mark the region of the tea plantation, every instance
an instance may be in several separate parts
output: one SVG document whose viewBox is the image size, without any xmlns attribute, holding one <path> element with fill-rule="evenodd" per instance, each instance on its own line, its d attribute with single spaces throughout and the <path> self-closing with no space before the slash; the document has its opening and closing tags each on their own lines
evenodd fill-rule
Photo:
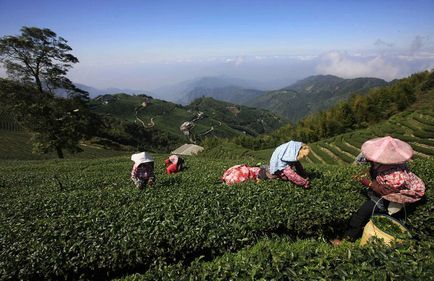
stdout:
<svg viewBox="0 0 434 281">
<path fill-rule="evenodd" d="M 410 143 L 415 151 L 416 157 L 427 158 L 434 156 L 434 114 L 432 109 L 419 109 L 412 111 L 406 111 L 395 115 L 388 120 L 379 124 L 372 126 L 367 129 L 355 131 L 322 141 L 317 142 L 311 145 L 312 152 L 308 157 L 307 161 L 311 163 L 334 164 L 339 164 L 352 163 L 354 159 L 360 152 L 360 148 L 364 141 L 371 138 L 389 135 Z"/>
<path fill-rule="evenodd" d="M 58 155 L 54 152 L 46 154 L 40 154 L 32 153 L 32 148 L 31 135 L 23 130 L 16 131 L 2 130 L 0 128 L 0 161 L 5 160 L 37 160 L 56 159 Z M 65 158 L 93 158 L 110 157 L 124 155 L 125 152 L 114 150 L 105 149 L 101 146 L 82 143 L 80 146 L 83 152 L 76 154 L 71 154 L 65 151 Z"/>
<path fill-rule="evenodd" d="M 311 189 L 306 190 L 282 181 L 265 181 L 230 187 L 222 185 L 219 179 L 225 169 L 240 162 L 240 159 L 224 160 L 203 157 L 187 158 L 188 168 L 183 172 L 170 177 L 164 174 L 163 155 L 156 157 L 157 185 L 142 191 L 135 189 L 129 179 L 131 164 L 128 154 L 120 157 L 90 160 L 2 161 L 0 167 L 0 280 L 73 280 L 78 279 L 107 280 L 119 278 L 129 280 L 235 280 L 239 279 L 328 280 L 431 280 L 434 275 L 434 228 L 433 209 L 434 159 L 421 157 L 411 163 L 413 171 L 423 179 L 427 186 L 427 202 L 409 211 L 407 223 L 415 239 L 390 248 L 378 242 L 362 248 L 348 242 L 338 248 L 332 247 L 327 241 L 342 234 L 351 215 L 365 200 L 365 189 L 350 177 L 361 172 L 362 167 L 306 164 L 312 183 Z"/>
</svg>

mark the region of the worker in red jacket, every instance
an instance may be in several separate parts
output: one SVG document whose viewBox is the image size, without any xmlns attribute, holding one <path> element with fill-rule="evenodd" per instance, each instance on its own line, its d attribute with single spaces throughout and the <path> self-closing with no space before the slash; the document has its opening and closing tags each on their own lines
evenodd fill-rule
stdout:
<svg viewBox="0 0 434 281">
<path fill-rule="evenodd" d="M 180 157 L 176 155 L 172 155 L 167 159 L 165 160 L 166 170 L 166 171 L 168 175 L 176 173 L 182 170 L 184 166 L 184 160 Z"/>
</svg>

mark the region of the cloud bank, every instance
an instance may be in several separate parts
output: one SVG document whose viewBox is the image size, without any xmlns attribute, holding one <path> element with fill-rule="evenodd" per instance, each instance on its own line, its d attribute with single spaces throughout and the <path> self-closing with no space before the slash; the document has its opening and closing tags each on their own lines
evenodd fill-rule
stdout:
<svg viewBox="0 0 434 281">
<path fill-rule="evenodd" d="M 416 72 L 434 69 L 434 47 L 433 40 L 428 36 L 417 35 L 400 49 L 392 42 L 380 38 L 373 42 L 371 50 L 332 50 L 320 53 L 304 51 L 298 54 L 270 55 L 257 55 L 219 56 L 202 58 L 188 57 L 162 61 L 150 61 L 139 58 L 135 60 L 128 56 L 120 56 L 117 60 L 91 61 L 84 58 L 68 73 L 68 77 L 75 82 L 102 89 L 111 87 L 150 90 L 187 80 L 205 76 L 217 76 L 224 75 L 248 80 L 256 81 L 257 88 L 265 90 L 276 89 L 287 86 L 298 80 L 312 75 L 329 74 L 345 78 L 368 77 L 375 77 L 384 79 L 388 81 L 404 77 Z M 0 76 L 6 76 L 4 69 L 0 68 Z"/>
<path fill-rule="evenodd" d="M 382 55 L 362 57 L 360 56 L 353 56 L 343 52 L 332 51 L 322 55 L 318 58 L 318 63 L 316 67 L 316 73 L 323 74 L 332 74 L 344 78 L 367 77 L 375 77 L 387 80 L 391 80 L 404 74 L 407 67 L 400 63 Z"/>
</svg>

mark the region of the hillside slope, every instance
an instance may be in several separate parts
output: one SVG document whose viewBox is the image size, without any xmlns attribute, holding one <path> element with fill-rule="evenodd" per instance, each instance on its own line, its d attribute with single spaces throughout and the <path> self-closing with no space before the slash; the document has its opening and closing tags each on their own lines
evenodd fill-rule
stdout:
<svg viewBox="0 0 434 281">
<path fill-rule="evenodd" d="M 275 91 L 270 91 L 263 95 L 249 101 L 244 104 L 246 105 L 259 108 L 267 109 L 272 112 L 288 118 L 290 121 L 294 122 L 309 114 L 329 107 L 337 103 L 338 101 L 343 100 L 354 94 L 363 94 L 369 89 L 374 87 L 383 86 L 387 84 L 385 80 L 374 78 L 367 78 L 345 79 L 330 75 L 319 75 L 309 77 L 299 81 L 288 87 Z"/>
<path fill-rule="evenodd" d="M 254 136 L 273 131 L 288 122 L 284 119 L 266 111 L 236 105 L 208 98 L 198 99 L 189 106 L 185 107 L 173 103 L 151 98 L 145 95 L 132 96 L 124 94 L 100 96 L 90 101 L 90 106 L 93 112 L 102 116 L 104 120 L 104 132 L 95 132 L 95 136 L 90 140 L 82 143 L 81 147 L 85 152 L 76 156 L 81 157 L 100 157 L 120 155 L 116 150 L 122 150 L 146 149 L 150 151 L 169 151 L 184 143 L 189 141 L 180 130 L 180 125 L 197 117 L 198 113 L 202 112 L 202 118 L 196 121 L 192 132 L 195 140 L 199 142 L 206 137 L 212 137 L 227 138 L 242 135 Z M 48 159 L 55 158 L 55 154 L 40 155 L 32 154 L 31 135 L 19 126 L 9 113 L 0 111 L 0 146 L 0 159 Z M 143 128 L 146 133 L 137 131 Z M 68 158 L 73 156 L 68 154 Z"/>
<path fill-rule="evenodd" d="M 208 136 L 227 137 L 231 137 L 243 134 L 254 135 L 270 132 L 285 124 L 286 120 L 266 111 L 240 106 L 225 102 L 219 101 L 209 98 L 201 98 L 196 100 L 190 105 L 185 107 L 180 105 L 165 101 L 152 98 L 144 95 L 132 96 L 121 94 L 115 95 L 107 95 L 91 101 L 91 105 L 94 111 L 101 114 L 119 118 L 140 124 L 143 122 L 146 126 L 151 125 L 175 138 L 182 139 L 184 138 L 179 128 L 182 123 L 194 119 L 198 112 L 204 112 L 203 118 L 197 121 L 193 132 L 199 135 L 212 129 Z M 140 120 L 136 119 L 137 116 Z"/>
<path fill-rule="evenodd" d="M 205 97 L 211 97 L 218 100 L 242 105 L 247 103 L 252 100 L 264 94 L 264 91 L 257 90 L 253 89 L 247 89 L 236 86 L 227 86 L 225 87 L 212 88 L 202 87 L 197 87 L 186 93 L 184 97 L 178 101 L 182 104 L 188 104 L 194 100 L 198 98 Z"/>
<path fill-rule="evenodd" d="M 310 142 L 311 152 L 305 162 L 317 164 L 323 164 L 342 165 L 352 163 L 357 155 L 360 153 L 360 147 L 366 140 L 377 137 L 383 137 L 389 135 L 407 142 L 412 146 L 415 152 L 414 158 L 434 158 L 434 90 L 432 80 L 414 76 L 414 78 L 420 79 L 419 91 L 416 101 L 405 110 L 397 112 L 385 120 L 376 122 L 363 129 L 355 129 L 346 133 L 340 134 L 314 142 Z M 256 158 L 266 162 L 270 159 L 274 147 L 290 139 L 294 127 L 283 127 L 270 135 L 257 138 L 237 138 L 224 143 L 219 143 L 215 141 L 208 146 L 208 150 L 203 154 L 216 158 L 221 157 L 238 158 L 242 156 L 246 158 Z M 255 150 L 261 147 L 269 147 L 269 149 Z M 371 108 L 370 111 L 375 111 L 375 108 Z M 268 146 L 260 146 L 265 143 Z M 302 140 L 300 137 L 295 139 Z M 331 124 L 325 124 L 327 127 Z"/>
<path fill-rule="evenodd" d="M 393 116 L 388 120 L 373 126 L 367 129 L 355 131 L 317 142 L 311 144 L 312 151 L 307 160 L 312 163 L 340 164 L 351 163 L 360 151 L 360 147 L 366 140 L 377 137 L 382 137 L 388 135 L 400 139 L 409 143 L 415 152 L 415 157 L 430 158 L 434 158 L 434 112 L 429 109 L 418 109 L 403 112 Z"/>
</svg>

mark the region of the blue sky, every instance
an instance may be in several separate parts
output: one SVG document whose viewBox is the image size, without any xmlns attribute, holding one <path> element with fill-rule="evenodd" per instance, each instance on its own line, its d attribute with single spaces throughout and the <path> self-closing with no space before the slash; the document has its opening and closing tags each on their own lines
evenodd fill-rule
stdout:
<svg viewBox="0 0 434 281">
<path fill-rule="evenodd" d="M 400 78 L 412 72 L 434 67 L 434 1 L 426 0 L 402 1 L 247 1 L 187 1 L 44 1 L 40 0 L 24 1 L 12 1 L 0 0 L 0 36 L 18 34 L 22 26 L 48 27 L 67 40 L 80 61 L 70 72 L 70 77 L 75 81 L 97 87 L 124 87 L 148 89 L 203 75 L 230 75 L 248 79 L 279 80 L 293 80 L 316 74 L 333 74 L 345 77 L 374 76 L 386 79 Z"/>
</svg>

